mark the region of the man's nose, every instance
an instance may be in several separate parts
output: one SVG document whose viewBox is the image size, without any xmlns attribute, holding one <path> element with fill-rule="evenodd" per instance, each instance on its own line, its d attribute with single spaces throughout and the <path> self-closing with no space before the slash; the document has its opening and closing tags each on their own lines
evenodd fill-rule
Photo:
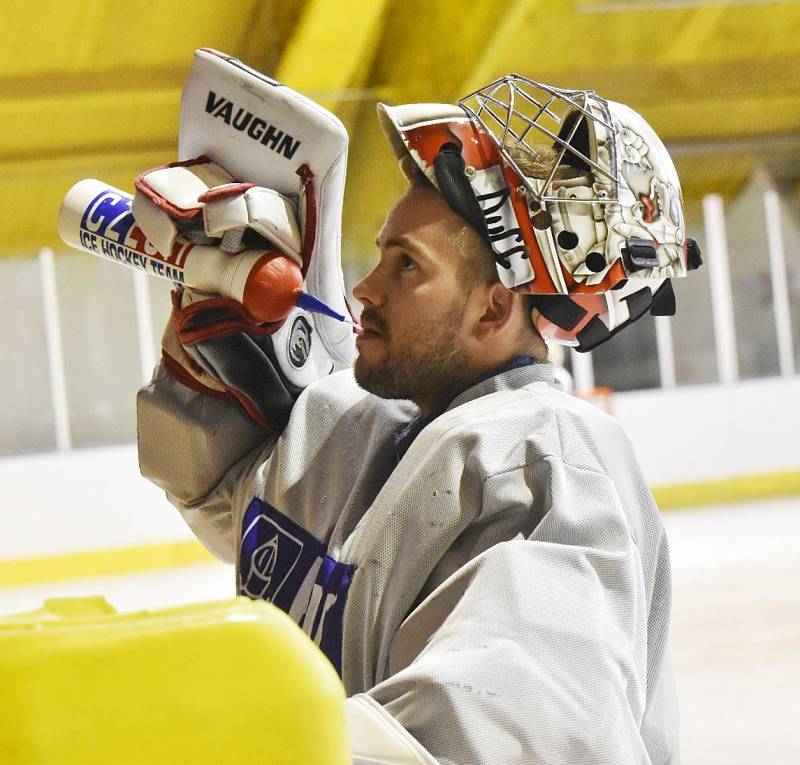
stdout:
<svg viewBox="0 0 800 765">
<path fill-rule="evenodd" d="M 354 286 L 353 291 L 353 296 L 365 306 L 369 305 L 374 307 L 379 305 L 383 302 L 381 286 L 377 266 Z"/>
</svg>

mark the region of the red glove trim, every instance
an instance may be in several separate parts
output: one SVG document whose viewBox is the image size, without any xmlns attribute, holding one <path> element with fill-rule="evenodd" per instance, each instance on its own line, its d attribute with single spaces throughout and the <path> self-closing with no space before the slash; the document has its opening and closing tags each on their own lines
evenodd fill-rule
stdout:
<svg viewBox="0 0 800 765">
<path fill-rule="evenodd" d="M 202 394 L 213 398 L 222 399 L 226 398 L 226 394 L 221 391 L 215 390 L 204 385 L 191 375 L 184 367 L 165 351 L 162 348 L 162 361 L 166 370 L 171 377 L 181 384 Z"/>
<path fill-rule="evenodd" d="M 242 392 L 224 385 L 227 392 L 237 400 L 256 424 L 260 426 L 263 430 L 274 433 L 276 428 L 269 423 L 255 406 Z"/>
<path fill-rule="evenodd" d="M 275 428 L 268 422 L 248 398 L 241 392 L 226 385 L 220 381 L 226 392 L 212 389 L 202 384 L 189 373 L 179 362 L 162 350 L 162 360 L 167 373 L 180 384 L 202 394 L 219 400 L 223 400 L 232 397 L 241 405 L 252 420 L 264 430 L 270 432 L 275 432 Z"/>
<path fill-rule="evenodd" d="M 193 165 L 211 163 L 210 158 L 205 155 L 201 156 L 191 160 L 171 162 L 151 168 L 138 175 L 134 182 L 135 188 L 149 199 L 152 203 L 165 212 L 171 217 L 186 221 L 196 219 L 202 212 L 202 207 L 181 208 L 171 204 L 161 195 L 157 192 L 144 180 L 144 176 L 156 170 L 175 167 L 189 167 Z"/>
<path fill-rule="evenodd" d="M 197 199 L 198 202 L 204 203 L 233 196 L 237 196 L 256 186 L 256 183 L 232 182 L 214 187 L 202 194 Z"/>
<path fill-rule="evenodd" d="M 218 297 L 211 298 L 193 303 L 185 308 L 180 307 L 180 294 L 177 290 L 172 292 L 173 312 L 173 319 L 179 341 L 184 345 L 193 345 L 211 338 L 232 332 L 241 331 L 256 335 L 271 335 L 281 327 L 284 322 L 277 322 L 261 325 L 255 324 L 246 312 L 242 304 L 232 298 Z M 189 329 L 185 326 L 194 316 L 210 309 L 219 309 L 234 314 L 232 318 L 207 325 Z"/>
</svg>

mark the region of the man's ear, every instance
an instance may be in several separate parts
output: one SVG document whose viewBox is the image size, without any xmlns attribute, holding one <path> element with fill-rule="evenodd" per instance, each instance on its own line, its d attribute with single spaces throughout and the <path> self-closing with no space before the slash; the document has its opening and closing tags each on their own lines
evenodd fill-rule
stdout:
<svg viewBox="0 0 800 765">
<path fill-rule="evenodd" d="M 513 317 L 519 296 L 507 289 L 499 281 L 486 286 L 482 296 L 481 314 L 474 328 L 475 339 L 484 340 L 506 327 Z"/>
</svg>

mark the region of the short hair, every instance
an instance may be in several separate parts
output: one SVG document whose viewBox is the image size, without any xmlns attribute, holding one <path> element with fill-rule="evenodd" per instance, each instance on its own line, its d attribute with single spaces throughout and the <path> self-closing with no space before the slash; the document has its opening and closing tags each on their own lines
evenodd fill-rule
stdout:
<svg viewBox="0 0 800 765">
<path fill-rule="evenodd" d="M 509 148 L 509 155 L 526 177 L 544 180 L 549 178 L 555 164 L 559 160 L 561 152 L 553 146 L 543 145 L 529 145 L 521 141 Z M 553 175 L 554 179 L 563 180 L 582 177 L 588 173 L 585 169 L 564 162 L 562 157 L 562 162 L 558 164 Z"/>
</svg>

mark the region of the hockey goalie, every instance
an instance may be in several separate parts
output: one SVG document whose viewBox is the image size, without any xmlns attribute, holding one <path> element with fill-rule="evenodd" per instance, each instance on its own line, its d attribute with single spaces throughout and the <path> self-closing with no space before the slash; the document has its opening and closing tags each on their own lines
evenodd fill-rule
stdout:
<svg viewBox="0 0 800 765">
<path fill-rule="evenodd" d="M 133 210 L 146 238 L 168 252 L 176 238 L 227 253 L 269 249 L 290 260 L 300 275 L 295 287 L 334 311 L 295 301 L 263 322 L 241 293 L 182 285 L 175 293 L 160 366 L 138 397 L 139 456 L 142 474 L 159 485 L 209 551 L 235 565 L 237 593 L 276 604 L 293 618 L 328 657 L 345 684 L 354 763 L 478 765 L 677 763 L 677 708 L 669 659 L 670 563 L 663 525 L 629 442 L 611 417 L 554 387 L 548 342 L 590 351 L 643 315 L 674 312 L 672 282 L 700 264 L 699 248 L 686 235 L 679 180 L 663 144 L 640 114 L 588 91 L 567 91 L 510 74 L 454 104 L 379 105 L 379 118 L 409 184 L 377 233 L 375 265 L 352 291 L 362 310 L 355 331 L 345 299 L 338 252 L 348 136 L 337 118 L 294 91 L 215 51 L 200 50 L 182 97 L 179 162 L 141 174 Z"/>
</svg>

